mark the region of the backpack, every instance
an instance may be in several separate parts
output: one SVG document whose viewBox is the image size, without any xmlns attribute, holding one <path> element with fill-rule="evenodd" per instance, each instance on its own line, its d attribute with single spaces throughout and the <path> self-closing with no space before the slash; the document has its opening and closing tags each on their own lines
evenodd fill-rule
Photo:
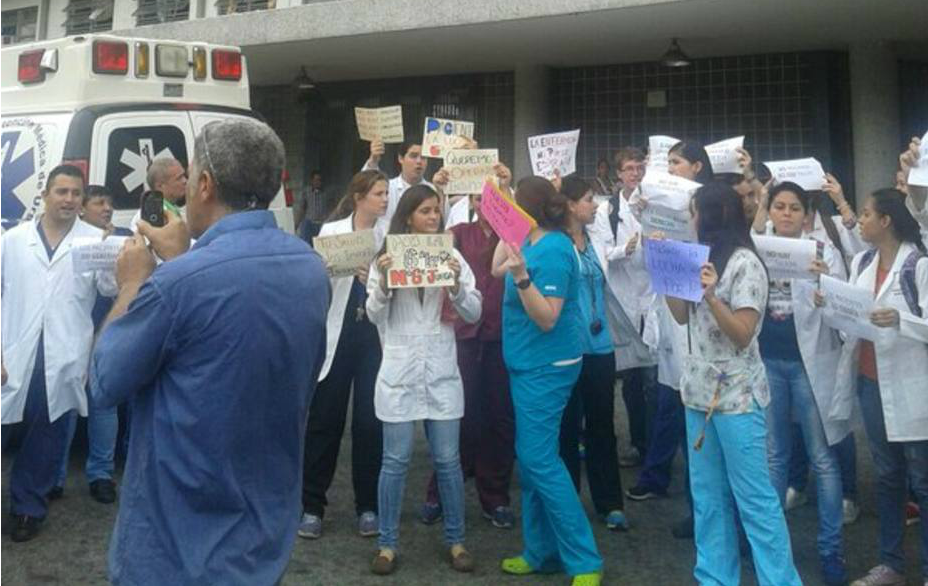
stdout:
<svg viewBox="0 0 928 586">
<path fill-rule="evenodd" d="M 916 267 L 918 262 L 923 258 L 928 258 L 926 255 L 917 250 L 910 253 L 903 263 L 900 273 L 900 283 L 903 296 L 912 314 L 920 318 L 923 317 L 921 308 L 918 303 L 918 295 L 916 279 Z M 873 260 L 877 253 L 877 249 L 873 248 L 866 251 L 861 258 L 857 268 L 857 274 L 860 275 Z"/>
</svg>

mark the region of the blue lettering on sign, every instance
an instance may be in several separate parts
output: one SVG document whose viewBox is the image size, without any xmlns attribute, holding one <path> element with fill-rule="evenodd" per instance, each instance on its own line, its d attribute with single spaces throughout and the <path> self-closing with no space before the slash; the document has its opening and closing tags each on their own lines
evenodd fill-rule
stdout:
<svg viewBox="0 0 928 586">
<path fill-rule="evenodd" d="M 34 148 L 29 149 L 14 159 L 13 155 L 21 135 L 21 131 L 4 132 L 0 138 L 3 153 L 2 170 L 0 174 L 0 183 L 2 187 L 0 191 L 0 202 L 2 202 L 2 216 L 4 228 L 14 224 L 22 217 L 26 209 L 22 201 L 15 195 L 14 190 L 22 184 L 35 173 Z"/>
</svg>

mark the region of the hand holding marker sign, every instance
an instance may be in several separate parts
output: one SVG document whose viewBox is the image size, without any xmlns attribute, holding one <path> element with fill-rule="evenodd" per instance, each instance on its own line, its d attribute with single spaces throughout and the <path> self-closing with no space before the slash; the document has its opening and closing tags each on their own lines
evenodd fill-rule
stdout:
<svg viewBox="0 0 928 586">
<path fill-rule="evenodd" d="M 387 234 L 386 239 L 387 254 L 392 260 L 392 264 L 387 271 L 387 286 L 391 289 L 422 287 L 454 287 L 456 276 L 449 263 L 453 258 L 453 235 L 449 234 Z"/>
</svg>

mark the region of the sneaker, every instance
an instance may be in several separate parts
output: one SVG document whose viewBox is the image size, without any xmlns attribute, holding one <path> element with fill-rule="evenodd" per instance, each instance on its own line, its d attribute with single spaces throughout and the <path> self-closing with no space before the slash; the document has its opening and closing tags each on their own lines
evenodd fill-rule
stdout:
<svg viewBox="0 0 928 586">
<path fill-rule="evenodd" d="M 620 468 L 630 468 L 639 466 L 642 460 L 641 456 L 637 448 L 630 446 L 621 453 L 619 455 L 618 460 Z"/>
<path fill-rule="evenodd" d="M 667 495 L 666 491 L 662 492 L 650 489 L 642 485 L 639 484 L 626 490 L 625 495 L 630 499 L 636 501 L 643 501 L 651 499 L 662 498 L 666 497 Z"/>
<path fill-rule="evenodd" d="M 64 486 L 56 486 L 50 490 L 46 495 L 47 500 L 52 501 L 57 500 L 62 498 L 64 493 Z"/>
<path fill-rule="evenodd" d="M 506 506 L 498 506 L 491 512 L 484 511 L 483 514 L 484 518 L 488 519 L 494 527 L 502 529 L 510 529 L 514 527 L 515 517 L 511 508 Z"/>
<path fill-rule="evenodd" d="M 629 531 L 629 523 L 623 511 L 619 510 L 613 510 L 606 515 L 605 520 L 607 529 L 614 531 Z"/>
<path fill-rule="evenodd" d="M 687 517 L 674 524 L 671 530 L 673 537 L 679 539 L 694 539 L 694 521 L 693 517 L 688 515 Z"/>
<path fill-rule="evenodd" d="M 437 503 L 431 503 L 427 502 L 422 505 L 420 512 L 420 521 L 426 525 L 432 525 L 440 521 L 443 517 L 441 505 Z"/>
<path fill-rule="evenodd" d="M 843 499 L 842 503 L 843 515 L 843 524 L 848 525 L 854 523 L 859 518 L 860 512 L 859 508 L 857 506 L 855 501 L 851 499 Z"/>
<path fill-rule="evenodd" d="M 906 526 L 914 525 L 920 522 L 920 509 L 917 504 L 912 502 L 907 502 L 905 512 Z"/>
<path fill-rule="evenodd" d="M 377 514 L 371 511 L 365 511 L 359 516 L 358 525 L 359 534 L 363 537 L 373 537 L 379 535 L 379 523 Z"/>
<path fill-rule="evenodd" d="M 821 559 L 822 582 L 828 586 L 845 586 L 848 581 L 848 577 L 846 569 L 845 561 L 840 555 L 829 555 Z"/>
<path fill-rule="evenodd" d="M 98 479 L 90 483 L 89 488 L 91 497 L 96 501 L 103 504 L 110 504 L 116 501 L 116 487 L 114 482 L 109 479 Z"/>
<path fill-rule="evenodd" d="M 870 570 L 867 575 L 851 583 L 851 586 L 904 586 L 906 581 L 905 576 L 885 565 L 878 565 Z"/>
<path fill-rule="evenodd" d="M 796 508 L 806 505 L 808 502 L 808 497 L 804 492 L 796 490 L 792 487 L 788 487 L 786 494 L 784 511 L 790 511 Z"/>
<path fill-rule="evenodd" d="M 317 539 L 321 537 L 322 533 L 322 518 L 319 516 L 303 512 L 300 523 L 298 527 L 298 536 L 308 539 Z"/>
<path fill-rule="evenodd" d="M 42 520 L 38 518 L 25 515 L 15 515 L 12 519 L 11 541 L 16 542 L 24 542 L 29 541 L 36 537 L 39 531 L 39 527 Z"/>
<path fill-rule="evenodd" d="M 602 575 L 598 571 L 593 573 L 579 574 L 573 577 L 571 584 L 573 586 L 600 586 L 602 582 Z"/>
<path fill-rule="evenodd" d="M 391 549 L 387 548 L 381 548 L 378 554 L 371 563 L 371 572 L 377 575 L 387 575 L 391 574 L 395 571 L 397 563 L 395 552 Z"/>
<path fill-rule="evenodd" d="M 458 572 L 465 573 L 473 572 L 476 565 L 472 556 L 461 544 L 457 544 L 451 547 L 450 552 L 451 563 L 454 570 Z"/>
</svg>

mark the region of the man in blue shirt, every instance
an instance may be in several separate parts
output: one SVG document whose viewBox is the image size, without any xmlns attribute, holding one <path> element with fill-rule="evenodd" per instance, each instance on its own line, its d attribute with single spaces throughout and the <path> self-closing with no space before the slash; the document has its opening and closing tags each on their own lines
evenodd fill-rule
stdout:
<svg viewBox="0 0 928 586">
<path fill-rule="evenodd" d="M 117 262 L 118 295 L 93 356 L 93 395 L 103 406 L 130 400 L 132 430 L 117 519 L 110 547 L 109 570 L 113 584 L 276 584 L 287 566 L 299 519 L 303 438 L 308 408 L 325 352 L 325 321 L 330 297 L 328 277 L 320 257 L 303 242 L 277 228 L 273 214 L 265 209 L 279 190 L 284 161 L 283 145 L 271 129 L 255 120 L 235 119 L 209 124 L 196 139 L 187 190 L 187 224 L 171 212 L 163 229 L 141 222 L 138 229 L 165 262 L 158 267 L 140 235 L 128 240 Z M 190 235 L 198 240 L 188 252 Z"/>
</svg>

